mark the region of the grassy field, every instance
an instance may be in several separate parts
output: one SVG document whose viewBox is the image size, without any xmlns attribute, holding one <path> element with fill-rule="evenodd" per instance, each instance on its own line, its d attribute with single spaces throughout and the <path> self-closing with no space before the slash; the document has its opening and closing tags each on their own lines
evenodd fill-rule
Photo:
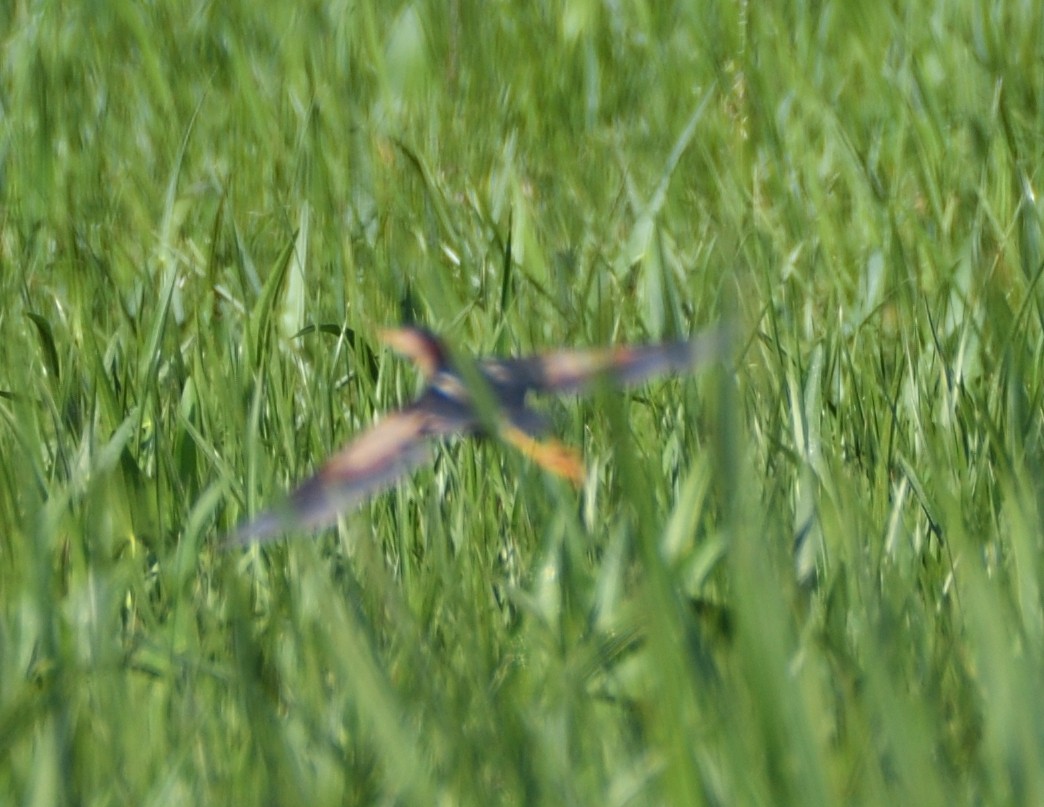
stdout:
<svg viewBox="0 0 1044 807">
<path fill-rule="evenodd" d="M 0 12 L 0 804 L 31 805 L 313 804 L 922 805 L 1044 803 L 1044 301 L 1041 187 L 1044 151 L 1044 10 L 1034 2 L 822 3 L 491 2 L 131 2 L 67 4 L 16 0 Z M 219 537 L 309 473 L 333 448 L 417 391 L 416 373 L 375 341 L 378 327 L 417 320 L 475 355 L 675 338 L 727 318 L 737 324 L 736 346 L 723 366 L 627 391 L 545 403 L 558 436 L 583 448 L 589 472 L 579 492 L 494 441 L 447 444 L 427 468 L 320 534 L 227 553 Z"/>
</svg>

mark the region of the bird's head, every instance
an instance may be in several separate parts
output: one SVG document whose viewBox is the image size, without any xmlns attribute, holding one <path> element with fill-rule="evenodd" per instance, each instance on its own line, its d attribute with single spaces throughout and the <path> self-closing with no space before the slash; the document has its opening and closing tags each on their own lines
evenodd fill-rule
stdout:
<svg viewBox="0 0 1044 807">
<path fill-rule="evenodd" d="M 379 339 L 399 354 L 411 360 L 418 368 L 426 380 L 430 380 L 437 374 L 448 367 L 448 358 L 445 349 L 439 339 L 429 331 L 415 326 L 380 330 Z"/>
</svg>

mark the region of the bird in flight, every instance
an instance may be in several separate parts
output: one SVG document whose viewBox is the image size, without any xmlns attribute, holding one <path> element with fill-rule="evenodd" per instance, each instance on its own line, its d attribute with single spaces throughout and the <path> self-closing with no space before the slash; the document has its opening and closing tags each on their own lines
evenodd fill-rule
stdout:
<svg viewBox="0 0 1044 807">
<path fill-rule="evenodd" d="M 468 374 L 455 367 L 446 348 L 436 336 L 416 326 L 380 331 L 381 340 L 415 364 L 427 383 L 415 402 L 389 414 L 345 446 L 279 504 L 243 524 L 224 540 L 227 547 L 269 541 L 290 530 L 315 530 L 333 523 L 340 512 L 393 485 L 398 479 L 432 458 L 432 441 L 453 435 L 496 434 L 550 471 L 579 484 L 585 475 L 578 452 L 554 439 L 543 438 L 544 419 L 526 404 L 528 393 L 577 393 L 592 388 L 602 380 L 621 385 L 633 385 L 662 374 L 692 370 L 723 355 L 728 342 L 725 328 L 711 328 L 690 340 L 600 349 L 556 350 L 521 358 L 493 358 L 476 361 Z"/>
</svg>

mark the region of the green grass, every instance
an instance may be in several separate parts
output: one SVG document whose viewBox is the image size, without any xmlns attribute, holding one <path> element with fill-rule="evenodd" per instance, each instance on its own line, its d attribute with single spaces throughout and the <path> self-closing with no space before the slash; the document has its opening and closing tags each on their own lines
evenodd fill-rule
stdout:
<svg viewBox="0 0 1044 807">
<path fill-rule="evenodd" d="M 25 3 L 0 10 L 0 803 L 11 804 L 1038 804 L 1044 801 L 1044 396 L 1041 178 L 1044 12 L 1034 3 L 469 3 Z M 436 463 L 320 534 L 239 552 L 219 552 L 218 537 L 310 472 L 335 446 L 417 391 L 414 372 L 375 343 L 377 327 L 420 320 L 472 354 L 673 338 L 725 318 L 738 324 L 734 367 L 547 406 L 560 437 L 583 447 L 591 475 L 579 494 L 492 441 L 441 448 Z"/>
</svg>

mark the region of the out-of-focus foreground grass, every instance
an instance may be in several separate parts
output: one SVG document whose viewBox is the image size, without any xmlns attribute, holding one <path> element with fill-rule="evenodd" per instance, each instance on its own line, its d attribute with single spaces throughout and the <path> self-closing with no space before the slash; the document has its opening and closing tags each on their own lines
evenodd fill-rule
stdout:
<svg viewBox="0 0 1044 807">
<path fill-rule="evenodd" d="M 1041 141 L 1044 128 L 1044 11 L 1032 3 L 478 3 L 20 2 L 0 12 L 0 802 L 16 804 L 1004 804 L 1044 802 L 1042 355 Z M 492 441 L 441 446 L 435 463 L 312 540 L 300 535 L 259 550 L 219 552 L 218 536 L 310 472 L 331 450 L 416 391 L 415 373 L 374 342 L 378 326 L 419 320 L 475 355 L 679 337 L 724 318 L 737 323 L 735 349 L 721 369 L 546 406 L 558 436 L 583 447 L 590 475 L 578 493 Z"/>
</svg>

